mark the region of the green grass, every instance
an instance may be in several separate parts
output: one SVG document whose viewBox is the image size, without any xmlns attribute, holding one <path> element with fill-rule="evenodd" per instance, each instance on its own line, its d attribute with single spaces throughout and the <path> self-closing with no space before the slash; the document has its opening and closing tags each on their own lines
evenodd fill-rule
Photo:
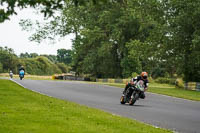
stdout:
<svg viewBox="0 0 200 133">
<path fill-rule="evenodd" d="M 190 100 L 199 101 L 200 101 L 200 91 L 186 90 L 180 88 L 176 88 L 176 87 L 172 85 L 164 84 L 155 83 L 153 82 L 154 83 L 149 83 L 149 87 L 148 92 L 150 92 L 160 94 L 176 97 Z M 108 83 L 100 83 L 103 84 L 123 88 L 125 87 L 125 84 Z"/>
<path fill-rule="evenodd" d="M 25 78 L 26 79 L 39 80 L 52 80 L 52 76 L 45 76 L 31 75 L 27 75 L 26 73 Z M 0 77 L 8 77 L 9 78 L 10 77 L 8 73 L 2 73 L 1 75 L 0 73 Z M 13 75 L 13 79 L 14 77 L 15 79 L 18 78 L 19 80 L 19 75 Z"/>
<path fill-rule="evenodd" d="M 73 133 L 120 133 L 124 132 L 137 133 L 167 133 L 172 131 L 153 127 L 149 125 L 138 122 L 134 120 L 110 114 L 103 111 L 92 108 L 74 103 L 38 94 L 29 90 L 25 89 L 9 80 L 4 80 L 0 79 L 0 133 L 68 133 L 66 132 Z"/>
<path fill-rule="evenodd" d="M 176 87 L 172 85 L 164 84 L 152 83 L 152 85 L 150 85 L 149 90 L 149 92 L 160 94 L 176 97 L 181 98 L 187 99 L 189 100 L 200 101 L 200 91 L 188 90 L 187 90 L 180 88 L 176 88 Z"/>
</svg>

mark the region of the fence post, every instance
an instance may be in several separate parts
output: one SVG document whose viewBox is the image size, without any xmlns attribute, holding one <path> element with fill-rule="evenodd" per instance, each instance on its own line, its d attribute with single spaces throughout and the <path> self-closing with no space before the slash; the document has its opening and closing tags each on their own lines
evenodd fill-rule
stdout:
<svg viewBox="0 0 200 133">
<path fill-rule="evenodd" d="M 196 82 L 196 91 L 200 91 L 200 82 Z"/>
<path fill-rule="evenodd" d="M 185 82 L 185 86 L 184 84 L 185 87 L 183 88 L 187 90 L 188 88 L 188 82 Z"/>
</svg>

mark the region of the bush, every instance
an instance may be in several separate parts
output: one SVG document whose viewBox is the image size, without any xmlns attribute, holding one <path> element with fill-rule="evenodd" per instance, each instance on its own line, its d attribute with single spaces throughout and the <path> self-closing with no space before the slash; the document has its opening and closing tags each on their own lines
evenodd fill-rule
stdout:
<svg viewBox="0 0 200 133">
<path fill-rule="evenodd" d="M 179 79 L 176 79 L 175 86 L 176 84 L 176 87 L 180 88 L 184 88 L 184 82 L 181 78 L 177 78 Z"/>
<path fill-rule="evenodd" d="M 51 73 L 56 74 L 61 74 L 62 72 L 61 68 L 60 70 L 59 68 L 56 64 L 52 64 L 52 70 L 53 72 Z"/>
<path fill-rule="evenodd" d="M 132 73 L 132 78 L 133 78 L 139 75 L 135 72 Z"/>
<path fill-rule="evenodd" d="M 90 77 L 90 81 L 95 82 L 96 82 L 96 78 L 94 77 Z"/>
<path fill-rule="evenodd" d="M 58 66 L 54 64 L 49 60 L 45 57 L 40 56 L 36 58 L 31 58 L 23 59 L 25 63 L 25 68 L 26 72 L 30 73 L 28 74 L 37 75 L 51 75 L 57 73 L 62 73 Z"/>
<path fill-rule="evenodd" d="M 153 77 L 151 78 L 154 78 L 165 77 L 166 73 L 164 68 L 159 67 L 155 67 L 157 68 L 154 68 L 151 76 Z"/>
<path fill-rule="evenodd" d="M 155 81 L 155 82 L 163 84 L 170 84 L 175 85 L 176 83 L 176 79 L 172 78 L 157 78 Z"/>
<path fill-rule="evenodd" d="M 70 70 L 68 70 L 68 66 L 63 63 L 58 63 L 56 64 L 58 68 L 63 72 L 61 73 L 66 73 Z"/>
</svg>

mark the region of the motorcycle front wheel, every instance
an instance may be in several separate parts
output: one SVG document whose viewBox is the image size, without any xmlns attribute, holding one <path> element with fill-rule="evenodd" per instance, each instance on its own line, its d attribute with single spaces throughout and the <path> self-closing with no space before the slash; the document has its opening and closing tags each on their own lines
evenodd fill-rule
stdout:
<svg viewBox="0 0 200 133">
<path fill-rule="evenodd" d="M 136 100 L 138 99 L 139 95 L 140 94 L 136 93 L 133 98 L 132 97 L 129 101 L 129 105 L 131 105 L 135 104 Z"/>
</svg>

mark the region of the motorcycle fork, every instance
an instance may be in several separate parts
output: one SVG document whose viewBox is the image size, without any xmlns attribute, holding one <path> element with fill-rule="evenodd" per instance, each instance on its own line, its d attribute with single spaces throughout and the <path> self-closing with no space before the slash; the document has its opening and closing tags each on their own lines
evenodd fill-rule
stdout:
<svg viewBox="0 0 200 133">
<path fill-rule="evenodd" d="M 133 94 L 132 92 L 131 98 L 134 98 L 136 93 L 138 93 L 140 96 L 140 92 L 134 91 L 133 90 Z M 137 101 L 139 98 L 138 96 L 138 98 Z"/>
<path fill-rule="evenodd" d="M 130 95 L 130 91 L 131 91 L 129 87 L 126 91 L 125 96 L 126 97 L 124 97 L 126 102 L 128 102 L 131 96 Z"/>
</svg>

